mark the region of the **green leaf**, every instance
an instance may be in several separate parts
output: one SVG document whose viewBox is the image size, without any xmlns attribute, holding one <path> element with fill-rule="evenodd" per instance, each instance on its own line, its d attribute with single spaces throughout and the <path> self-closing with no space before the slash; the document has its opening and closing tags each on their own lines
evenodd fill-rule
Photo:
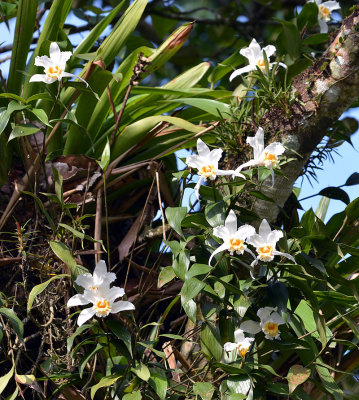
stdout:
<svg viewBox="0 0 359 400">
<path fill-rule="evenodd" d="M 158 278 L 158 288 L 160 288 L 172 280 L 176 277 L 176 275 L 171 265 L 166 267 L 164 267 L 160 272 Z"/>
<path fill-rule="evenodd" d="M 12 376 L 13 376 L 15 367 L 13 365 L 10 371 L 6 374 L 1 377 L 0 378 L 0 394 L 3 393 L 3 392 Z"/>
<path fill-rule="evenodd" d="M 195 302 L 191 299 L 183 302 L 181 297 L 182 305 L 182 306 L 189 319 L 193 322 L 196 323 L 197 317 L 197 306 Z"/>
<path fill-rule="evenodd" d="M 191 268 L 187 271 L 185 276 L 186 280 L 186 281 L 190 279 L 195 276 L 200 275 L 204 275 L 208 273 L 208 272 L 212 270 L 212 266 L 211 268 L 208 264 L 193 264 Z"/>
<path fill-rule="evenodd" d="M 320 201 L 316 211 L 315 214 L 317 217 L 323 221 L 324 221 L 325 217 L 327 213 L 328 208 L 330 201 L 331 200 L 327 197 L 323 196 Z"/>
<path fill-rule="evenodd" d="M 151 378 L 149 379 L 149 383 L 150 385 L 155 391 L 161 400 L 166 400 L 166 396 L 167 392 L 168 384 L 165 372 L 163 370 L 159 369 L 152 369 L 151 367 Z"/>
<path fill-rule="evenodd" d="M 289 386 L 289 394 L 293 393 L 293 392 L 297 386 L 305 382 L 309 377 L 311 373 L 311 370 L 300 365 L 293 365 L 289 370 L 286 378 L 287 378 Z"/>
<path fill-rule="evenodd" d="M 342 391 L 338 386 L 331 375 L 328 369 L 322 366 L 316 365 L 316 369 L 325 388 L 328 392 L 330 394 L 333 396 L 335 400 L 342 400 L 343 398 L 343 393 Z"/>
<path fill-rule="evenodd" d="M 142 398 L 141 393 L 140 391 L 136 391 L 134 392 L 125 394 L 122 398 L 122 400 L 141 400 Z"/>
<path fill-rule="evenodd" d="M 195 107 L 200 109 L 213 115 L 217 117 L 221 117 L 221 115 L 226 119 L 230 114 L 230 105 L 215 100 L 200 98 L 179 98 L 177 99 L 169 100 L 170 102 L 181 103 Z"/>
<path fill-rule="evenodd" d="M 344 185 L 346 186 L 350 186 L 359 184 L 359 173 L 355 172 L 347 179 L 347 180 Z"/>
<path fill-rule="evenodd" d="M 102 377 L 100 381 L 95 385 L 91 387 L 91 399 L 93 399 L 97 391 L 101 388 L 112 386 L 120 377 L 120 375 L 112 375 L 108 376 Z"/>
<path fill-rule="evenodd" d="M 42 202 L 39 197 L 36 196 L 32 193 L 27 191 L 22 191 L 22 193 L 26 194 L 34 198 L 34 199 L 41 211 L 45 216 L 54 234 L 56 232 L 56 228 L 54 222 L 45 208 Z"/>
<path fill-rule="evenodd" d="M 219 331 L 217 327 L 210 322 L 202 323 L 201 328 L 201 336 L 200 334 L 201 342 L 201 348 L 203 353 L 210 359 L 213 357 L 215 360 L 220 361 L 222 356 L 223 349 L 221 344 Z"/>
<path fill-rule="evenodd" d="M 49 125 L 48 117 L 46 113 L 43 109 L 39 109 L 35 108 L 30 110 L 40 121 L 41 122 L 45 125 L 51 127 L 50 123 Z"/>
<path fill-rule="evenodd" d="M 131 371 L 135 373 L 139 378 L 147 382 L 151 376 L 151 374 L 147 366 L 144 364 L 140 362 L 136 367 L 132 368 L 131 367 Z"/>
<path fill-rule="evenodd" d="M 15 380 L 19 383 L 21 384 L 30 386 L 31 385 L 36 381 L 36 377 L 33 375 L 19 375 L 15 373 Z"/>
<path fill-rule="evenodd" d="M 343 190 L 338 187 L 328 187 L 326 188 L 321 190 L 318 194 L 329 198 L 343 201 L 344 203 L 348 205 L 350 203 L 350 199 L 347 193 Z"/>
<path fill-rule="evenodd" d="M 106 321 L 106 325 L 114 335 L 124 343 L 130 355 L 132 356 L 132 355 L 131 335 L 125 327 L 122 322 L 114 320 L 108 320 L 110 321 Z"/>
<path fill-rule="evenodd" d="M 253 196 L 262 200 L 269 201 L 267 202 L 275 203 L 275 201 L 271 198 L 258 191 L 249 191 L 249 194 Z"/>
<path fill-rule="evenodd" d="M 314 34 L 307 37 L 303 40 L 303 44 L 308 46 L 321 44 L 322 43 L 326 43 L 324 42 L 328 41 L 328 34 L 326 33 L 317 33 L 319 34 Z"/>
<path fill-rule="evenodd" d="M 165 211 L 165 213 L 167 220 L 169 224 L 179 235 L 183 237 L 183 235 L 181 227 L 181 223 L 185 217 L 187 213 L 187 207 L 167 207 Z"/>
<path fill-rule="evenodd" d="M 82 359 L 79 365 L 79 373 L 81 379 L 83 376 L 84 370 L 87 364 L 92 358 L 92 357 L 106 346 L 104 343 L 97 343 L 96 347 L 94 348 L 85 355 Z M 91 389 L 91 393 L 92 395 L 92 391 Z M 99 387 L 95 390 L 96 391 Z"/>
<path fill-rule="evenodd" d="M 359 218 L 359 198 L 357 198 L 351 202 L 345 209 L 345 212 L 349 219 L 354 220 Z"/>
<path fill-rule="evenodd" d="M 73 343 L 76 337 L 78 336 L 88 329 L 92 327 L 92 325 L 90 324 L 85 324 L 83 325 L 78 327 L 74 333 L 70 336 L 68 337 L 67 342 L 67 353 L 70 353 Z"/>
<path fill-rule="evenodd" d="M 227 381 L 227 385 L 229 389 L 230 389 L 232 393 L 239 393 L 245 395 L 248 393 L 251 387 L 251 381 L 249 377 L 244 375 L 240 375 L 242 376 L 236 376 L 230 377 Z"/>
<path fill-rule="evenodd" d="M 72 281 L 75 281 L 77 277 L 78 276 L 82 274 L 88 273 L 88 270 L 84 267 L 76 264 L 76 261 L 75 261 L 66 245 L 61 242 L 55 241 L 50 241 L 50 246 L 53 251 L 58 258 L 66 264 L 70 271 Z"/>
<path fill-rule="evenodd" d="M 3 108 L 2 107 L 2 111 L 0 113 L 0 136 L 2 132 L 3 132 L 7 125 L 9 121 L 10 117 L 10 115 L 7 109 Z"/>
<path fill-rule="evenodd" d="M 181 292 L 182 299 L 181 297 L 182 302 L 186 302 L 192 299 L 199 294 L 202 289 L 204 288 L 206 284 L 202 281 L 196 278 L 191 278 L 188 280 L 186 280 L 182 288 L 180 294 Z"/>
<path fill-rule="evenodd" d="M 0 314 L 8 318 L 10 322 L 20 341 L 21 342 L 23 343 L 24 328 L 23 324 L 15 312 L 11 309 L 2 307 L 1 309 L 0 307 Z"/>
<path fill-rule="evenodd" d="M 221 225 L 224 225 L 226 212 L 226 205 L 224 201 L 221 201 L 216 203 L 207 205 L 205 209 L 205 215 L 206 219 L 211 226 L 213 228 L 217 227 Z"/>
<path fill-rule="evenodd" d="M 13 128 L 9 137 L 8 140 L 9 141 L 13 140 L 15 138 L 22 137 L 26 136 L 31 135 L 39 131 L 39 128 L 35 126 L 17 125 L 13 125 Z"/>
<path fill-rule="evenodd" d="M 193 391 L 194 395 L 200 396 L 203 400 L 211 400 L 214 392 L 215 388 L 211 383 L 207 382 L 195 382 L 193 386 Z"/>
<path fill-rule="evenodd" d="M 303 7 L 300 13 L 297 17 L 297 25 L 300 32 L 305 26 L 309 31 L 316 23 L 317 25 L 318 9 L 317 5 L 313 2 L 314 3 L 306 3 Z"/>
<path fill-rule="evenodd" d="M 276 20 L 281 23 L 283 29 L 281 33 L 278 37 L 277 41 L 279 41 L 282 46 L 292 59 L 293 61 L 300 57 L 301 45 L 301 41 L 300 34 L 296 25 L 291 22 L 287 21 L 280 20 Z"/>
<path fill-rule="evenodd" d="M 49 280 L 33 287 L 28 297 L 27 310 L 28 315 L 30 311 L 36 296 L 43 292 L 52 281 L 65 277 L 69 277 L 69 275 L 67 274 L 60 274 L 50 278 Z"/>
<path fill-rule="evenodd" d="M 98 163 L 101 169 L 105 172 L 110 161 L 110 147 L 108 139 L 102 153 L 101 159 Z"/>
</svg>

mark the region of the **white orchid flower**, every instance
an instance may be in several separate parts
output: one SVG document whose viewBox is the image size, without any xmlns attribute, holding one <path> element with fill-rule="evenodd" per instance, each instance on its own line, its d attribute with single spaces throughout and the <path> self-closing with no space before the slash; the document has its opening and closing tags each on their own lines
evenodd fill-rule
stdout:
<svg viewBox="0 0 359 400">
<path fill-rule="evenodd" d="M 263 72 L 265 69 L 264 52 L 268 60 L 268 65 L 271 70 L 274 64 L 277 64 L 285 68 L 287 68 L 286 64 L 281 63 L 270 63 L 269 60 L 271 56 L 275 54 L 276 50 L 275 46 L 271 45 L 267 45 L 262 49 L 255 39 L 252 40 L 249 46 L 240 50 L 240 54 L 248 59 L 249 65 L 245 67 L 235 70 L 231 75 L 229 79 L 231 81 L 236 77 L 241 74 L 253 71 L 255 71 L 258 66 Z"/>
<path fill-rule="evenodd" d="M 276 339 L 280 339 L 279 325 L 281 325 L 285 323 L 282 317 L 277 313 L 277 307 L 265 307 L 258 310 L 257 315 L 260 319 L 260 323 L 250 320 L 246 321 L 241 324 L 240 327 L 243 331 L 252 334 L 258 334 L 261 330 L 265 333 L 265 338 L 271 340 Z"/>
<path fill-rule="evenodd" d="M 186 158 L 186 163 L 189 167 L 196 168 L 200 177 L 194 189 L 197 199 L 199 199 L 199 190 L 201 183 L 207 179 L 214 180 L 217 175 L 228 175 L 240 177 L 245 178 L 242 174 L 233 170 L 228 170 L 226 171 L 218 169 L 218 163 L 222 155 L 222 149 L 215 149 L 211 151 L 205 143 L 201 139 L 197 139 L 197 149 L 198 155 L 191 155 Z"/>
<path fill-rule="evenodd" d="M 230 342 L 226 342 L 223 347 L 226 352 L 230 352 L 236 350 L 237 348 L 238 352 L 238 353 L 243 359 L 249 350 L 251 345 L 254 340 L 254 338 L 246 338 L 242 329 L 237 329 L 234 333 L 236 343 Z"/>
<path fill-rule="evenodd" d="M 264 146 L 264 132 L 263 128 L 259 127 L 254 137 L 247 137 L 247 142 L 253 149 L 253 159 L 243 164 L 236 169 L 237 172 L 240 172 L 243 168 L 251 166 L 264 166 L 270 169 L 272 178 L 272 184 L 274 184 L 274 174 L 273 169 L 279 164 L 278 156 L 282 154 L 285 150 L 284 146 L 278 142 L 274 142 L 265 147 Z"/>
<path fill-rule="evenodd" d="M 61 52 L 59 46 L 55 41 L 50 44 L 50 57 L 46 56 L 37 56 L 35 59 L 35 65 L 38 66 L 44 67 L 45 74 L 36 74 L 31 77 L 29 81 L 32 82 L 43 82 L 47 84 L 51 84 L 57 80 L 60 81 L 64 77 L 76 77 L 81 80 L 88 86 L 87 82 L 81 78 L 71 73 L 65 72 L 66 62 L 68 61 L 72 54 L 70 51 Z"/>
<path fill-rule="evenodd" d="M 79 275 L 75 281 L 76 284 L 84 288 L 85 290 L 97 292 L 102 286 L 109 287 L 112 282 L 116 279 L 116 275 L 111 272 L 107 272 L 107 267 L 105 261 L 100 260 L 97 264 L 92 275 L 88 273 Z"/>
<path fill-rule="evenodd" d="M 332 11 L 337 10 L 341 8 L 339 3 L 336 1 L 326 1 L 322 3 L 322 0 L 310 0 L 309 3 L 314 2 L 317 4 L 319 10 L 318 13 L 318 21 L 320 28 L 320 33 L 328 33 L 328 26 L 327 22 L 330 21 Z"/>
<path fill-rule="evenodd" d="M 110 289 L 110 284 L 115 278 L 115 274 L 107 272 L 106 264 L 101 260 L 96 266 L 93 276 L 90 274 L 83 274 L 78 276 L 75 282 L 85 288 L 84 293 L 74 295 L 68 300 L 67 307 L 86 305 L 92 303 L 92 307 L 82 310 L 79 315 L 77 323 L 80 326 L 95 315 L 102 318 L 107 316 L 111 313 L 113 314 L 121 311 L 134 310 L 135 306 L 131 302 L 125 301 L 114 301 L 118 298 L 121 297 L 125 294 L 124 289 L 114 286 Z"/>
<path fill-rule="evenodd" d="M 291 255 L 287 253 L 283 253 L 275 249 L 277 243 L 279 239 L 283 237 L 283 232 L 279 230 L 271 230 L 269 223 L 264 219 L 263 219 L 259 228 L 259 234 L 255 234 L 247 239 L 247 242 L 255 247 L 258 254 L 257 259 L 250 265 L 252 266 L 256 265 L 259 259 L 264 262 L 269 262 L 273 260 L 275 255 L 280 255 L 285 257 L 289 259 L 294 263 L 296 263 L 294 259 Z"/>
<path fill-rule="evenodd" d="M 224 243 L 215 250 L 212 254 L 209 260 L 209 266 L 212 259 L 216 254 L 225 250 L 229 250 L 231 255 L 235 252 L 240 255 L 245 251 L 249 252 L 255 259 L 255 255 L 248 249 L 245 243 L 246 238 L 255 234 L 255 228 L 247 224 L 242 226 L 237 229 L 237 218 L 234 211 L 232 209 L 228 215 L 225 221 L 225 225 L 214 228 L 213 233 L 216 237 L 218 237 L 222 239 Z"/>
</svg>

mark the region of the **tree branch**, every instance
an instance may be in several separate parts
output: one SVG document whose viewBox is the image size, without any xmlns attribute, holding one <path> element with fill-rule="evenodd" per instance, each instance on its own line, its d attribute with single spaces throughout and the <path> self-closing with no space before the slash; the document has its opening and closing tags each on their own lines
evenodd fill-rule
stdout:
<svg viewBox="0 0 359 400">
<path fill-rule="evenodd" d="M 266 132 L 270 132 L 272 139 L 279 131 L 279 137 L 284 146 L 302 155 L 282 167 L 283 176 L 276 176 L 273 187 L 269 186 L 271 180 L 266 180 L 261 192 L 277 201 L 273 204 L 262 200 L 255 200 L 254 210 L 261 218 L 265 218 L 270 221 L 274 221 L 279 213 L 278 204 L 281 208 L 290 195 L 295 181 L 301 173 L 308 159 L 334 122 L 338 120 L 344 111 L 348 109 L 358 97 L 359 73 L 359 5 L 354 12 L 345 19 L 336 37 L 327 50 L 318 61 L 295 78 L 294 85 L 303 104 L 303 108 L 293 107 L 291 118 L 279 117 L 277 112 L 270 112 L 265 118 L 267 123 L 262 125 Z M 287 152 L 288 156 L 293 157 L 293 153 Z"/>
</svg>

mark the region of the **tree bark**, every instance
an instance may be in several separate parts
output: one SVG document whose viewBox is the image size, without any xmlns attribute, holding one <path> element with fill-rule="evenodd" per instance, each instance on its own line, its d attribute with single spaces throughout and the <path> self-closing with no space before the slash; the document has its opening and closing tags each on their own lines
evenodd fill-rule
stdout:
<svg viewBox="0 0 359 400">
<path fill-rule="evenodd" d="M 359 6 L 357 6 L 353 13 L 345 19 L 334 40 L 326 51 L 315 64 L 306 69 L 294 79 L 294 86 L 299 94 L 301 106 L 293 106 L 292 117 L 280 116 L 274 112 L 270 112 L 264 117 L 262 126 L 271 138 L 268 142 L 280 140 L 286 148 L 292 149 L 302 157 L 296 156 L 294 152 L 286 151 L 286 156 L 296 159 L 282 166 L 283 176 L 276 175 L 274 185 L 271 186 L 271 177 L 265 181 L 262 188 L 262 192 L 275 200 L 276 204 L 256 199 L 252 209 L 261 217 L 273 222 L 277 218 L 279 211 L 278 206 L 282 207 L 290 195 L 295 181 L 300 175 L 310 156 L 330 128 L 353 103 L 358 98 L 359 78 Z"/>
</svg>

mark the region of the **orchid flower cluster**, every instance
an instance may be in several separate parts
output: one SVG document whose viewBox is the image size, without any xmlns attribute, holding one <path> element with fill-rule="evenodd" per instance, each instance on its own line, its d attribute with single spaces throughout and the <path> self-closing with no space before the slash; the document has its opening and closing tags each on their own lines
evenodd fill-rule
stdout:
<svg viewBox="0 0 359 400">
<path fill-rule="evenodd" d="M 320 29 L 320 33 L 328 33 L 328 24 L 327 24 L 331 19 L 331 15 L 333 11 L 338 10 L 341 8 L 339 3 L 336 1 L 328 1 L 322 2 L 322 0 L 308 0 L 308 3 L 315 3 L 318 7 L 318 21 Z"/>
<path fill-rule="evenodd" d="M 77 323 L 80 326 L 95 315 L 100 318 L 123 311 L 134 310 L 135 306 L 131 302 L 125 301 L 114 301 L 118 298 L 121 297 L 125 294 L 124 289 L 114 286 L 110 288 L 110 284 L 116 279 L 116 274 L 107 271 L 107 267 L 105 262 L 101 260 L 96 265 L 93 275 L 88 273 L 79 275 L 75 281 L 76 284 L 84 288 L 84 292 L 73 296 L 68 300 L 67 307 L 86 305 L 92 303 L 92 307 L 86 308 L 80 312 Z"/>
<path fill-rule="evenodd" d="M 222 149 L 215 149 L 211 151 L 207 145 L 200 139 L 197 140 L 197 149 L 198 155 L 191 155 L 186 157 L 186 163 L 189 167 L 197 169 L 200 177 L 194 189 L 197 199 L 199 199 L 199 190 L 201 183 L 206 181 L 208 179 L 215 180 L 217 176 L 224 176 L 239 177 L 245 180 L 245 176 L 241 173 L 241 169 L 252 166 L 264 166 L 270 169 L 272 178 L 272 184 L 274 184 L 274 173 L 273 169 L 278 166 L 279 162 L 278 156 L 284 153 L 285 149 L 279 142 L 274 142 L 264 148 L 264 132 L 263 128 L 259 127 L 254 137 L 247 137 L 247 142 L 253 149 L 254 154 L 253 159 L 241 165 L 235 170 L 222 170 L 218 169 L 218 163 L 222 155 Z"/>
<path fill-rule="evenodd" d="M 237 218 L 233 210 L 230 211 L 224 225 L 214 228 L 213 232 L 214 236 L 221 238 L 223 240 L 223 244 L 216 249 L 212 254 L 209 260 L 209 266 L 214 256 L 220 252 L 228 250 L 232 256 L 234 252 L 241 256 L 245 251 L 249 253 L 253 256 L 254 260 L 251 264 L 251 267 L 257 265 L 258 261 L 269 262 L 273 260 L 276 255 L 284 256 L 295 263 L 294 259 L 290 254 L 281 252 L 276 250 L 276 245 L 279 239 L 283 236 L 283 232 L 279 230 L 271 230 L 270 226 L 267 221 L 263 219 L 259 228 L 259 233 L 255 233 L 255 228 L 247 224 L 242 226 L 237 229 Z M 254 246 L 256 248 L 257 256 L 247 247 L 247 244 Z"/>
</svg>

